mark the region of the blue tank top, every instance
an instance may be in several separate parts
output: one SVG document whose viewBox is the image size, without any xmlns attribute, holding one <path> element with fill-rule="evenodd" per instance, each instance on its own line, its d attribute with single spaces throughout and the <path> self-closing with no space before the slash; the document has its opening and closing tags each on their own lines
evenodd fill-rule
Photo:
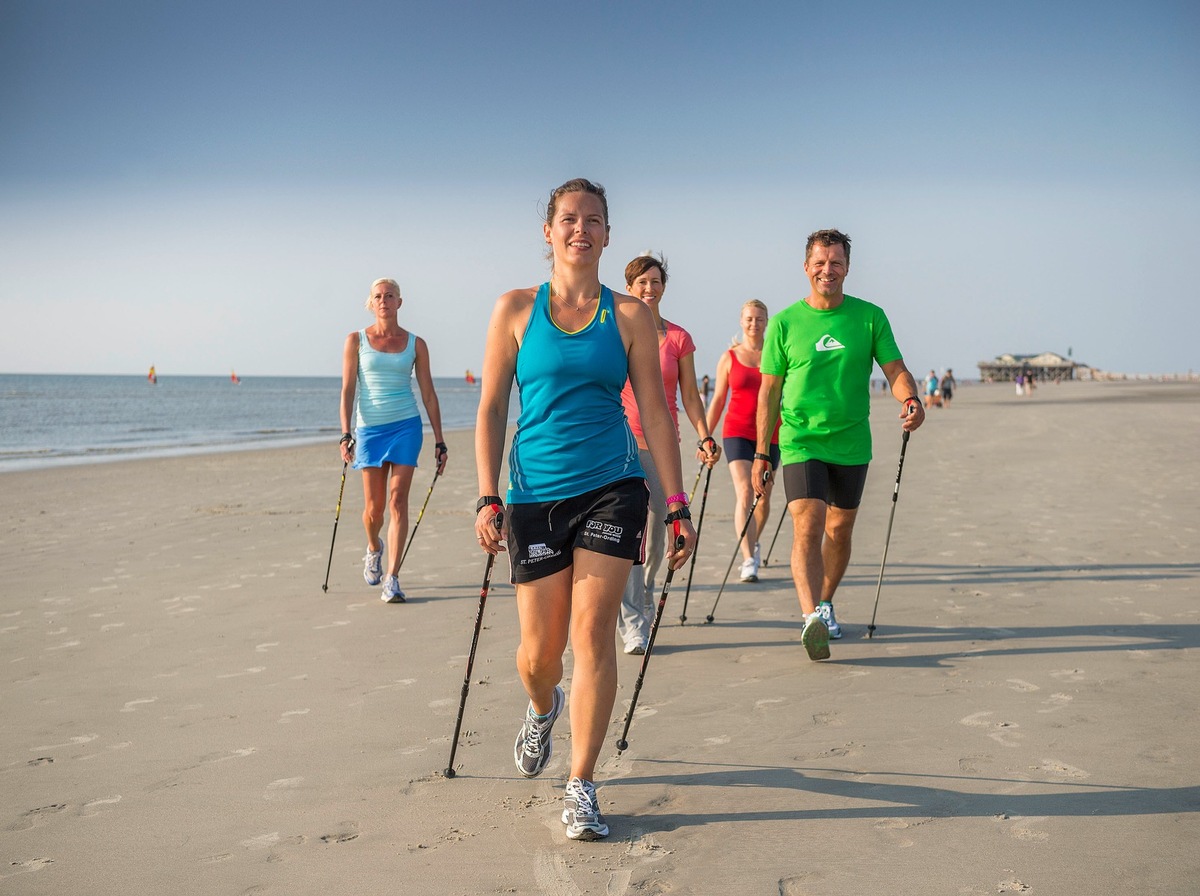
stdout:
<svg viewBox="0 0 1200 896">
<path fill-rule="evenodd" d="M 628 375 L 628 360 L 614 314 L 613 293 L 604 286 L 592 321 L 572 334 L 561 329 L 551 318 L 548 282 L 539 288 L 516 360 L 516 377 L 521 409 L 509 456 L 508 503 L 538 503 L 576 496 L 626 478 L 645 476 L 638 459 L 638 449 L 621 404 L 621 392 Z"/>
<path fill-rule="evenodd" d="M 398 353 L 380 352 L 371 347 L 365 328 L 360 331 L 357 383 L 357 426 L 377 426 L 396 422 L 420 415 L 411 381 L 415 360 L 416 335 L 409 331 L 406 348 Z"/>
</svg>

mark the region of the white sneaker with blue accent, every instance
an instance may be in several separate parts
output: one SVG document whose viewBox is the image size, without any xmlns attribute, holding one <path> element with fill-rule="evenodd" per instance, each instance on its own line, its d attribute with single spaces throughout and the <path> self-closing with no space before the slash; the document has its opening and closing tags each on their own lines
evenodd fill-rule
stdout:
<svg viewBox="0 0 1200 896">
<path fill-rule="evenodd" d="M 842 636 L 842 631 L 836 619 L 833 606 L 829 601 L 821 601 L 817 608 L 817 611 L 825 623 L 828 630 L 828 634 L 831 639 L 840 639 Z"/>
<path fill-rule="evenodd" d="M 566 787 L 562 820 L 566 828 L 566 834 L 569 839 L 591 841 L 605 838 L 609 835 L 610 829 L 598 807 L 596 792 L 593 782 L 573 776 Z"/>
<path fill-rule="evenodd" d="M 528 778 L 536 777 L 542 773 L 551 758 L 553 743 L 551 733 L 553 725 L 561 713 L 565 703 L 565 694 L 561 686 L 555 686 L 551 712 L 544 718 L 538 717 L 530 701 L 525 718 L 514 744 L 514 757 L 518 772 Z"/>
<path fill-rule="evenodd" d="M 366 583 L 371 586 L 378 586 L 382 580 L 382 548 L 376 552 L 369 549 L 363 559 L 364 563 L 363 575 Z"/>
</svg>

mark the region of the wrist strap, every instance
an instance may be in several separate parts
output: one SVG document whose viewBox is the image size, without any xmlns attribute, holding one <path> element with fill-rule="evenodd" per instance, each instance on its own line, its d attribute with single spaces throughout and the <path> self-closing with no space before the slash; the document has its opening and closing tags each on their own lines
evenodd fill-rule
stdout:
<svg viewBox="0 0 1200 896">
<path fill-rule="evenodd" d="M 666 498 L 666 504 L 679 503 L 683 504 L 686 508 L 689 502 L 687 493 L 681 492 Z"/>
<path fill-rule="evenodd" d="M 771 463 L 772 459 L 771 455 L 758 452 L 754 454 L 754 460 L 762 460 Z"/>
<path fill-rule="evenodd" d="M 353 442 L 353 437 L 351 433 L 347 432 L 342 434 L 339 444 L 343 444 Z"/>
<path fill-rule="evenodd" d="M 493 505 L 503 505 L 503 500 L 498 496 L 488 495 L 486 496 L 482 496 L 478 501 L 476 507 L 476 513 L 478 514 L 485 507 Z"/>
<path fill-rule="evenodd" d="M 705 445 L 710 443 L 716 446 L 716 441 L 711 435 L 697 441 L 697 448 L 704 448 Z"/>
<path fill-rule="evenodd" d="M 689 508 L 685 505 L 679 509 L 668 513 L 663 523 L 668 526 L 675 522 L 681 520 L 690 520 L 691 516 Z"/>
</svg>

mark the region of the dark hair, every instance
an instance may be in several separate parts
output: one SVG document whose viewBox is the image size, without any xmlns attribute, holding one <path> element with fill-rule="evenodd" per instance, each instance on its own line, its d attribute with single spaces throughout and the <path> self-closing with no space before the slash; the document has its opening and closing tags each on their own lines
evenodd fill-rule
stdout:
<svg viewBox="0 0 1200 896">
<path fill-rule="evenodd" d="M 661 271 L 663 285 L 666 285 L 668 278 L 667 264 L 665 255 L 656 256 L 648 252 L 635 258 L 626 265 L 625 272 L 625 282 L 627 286 L 632 285 L 635 280 L 652 268 L 657 267 Z"/>
<path fill-rule="evenodd" d="M 582 178 L 576 178 L 566 182 L 552 191 L 546 205 L 544 219 L 546 223 L 553 223 L 559 198 L 566 194 L 578 192 L 586 192 L 598 197 L 602 205 L 605 225 L 609 227 L 609 212 L 605 189 L 601 185 Z"/>
<path fill-rule="evenodd" d="M 813 232 L 807 239 L 805 255 L 805 263 L 809 260 L 814 245 L 819 244 L 826 247 L 837 245 L 843 246 L 847 264 L 850 258 L 851 241 L 849 236 L 835 229 L 826 229 Z"/>
</svg>

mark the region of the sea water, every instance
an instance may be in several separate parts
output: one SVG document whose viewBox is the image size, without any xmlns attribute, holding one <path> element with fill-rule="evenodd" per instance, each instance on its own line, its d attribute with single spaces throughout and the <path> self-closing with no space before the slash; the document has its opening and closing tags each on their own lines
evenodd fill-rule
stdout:
<svg viewBox="0 0 1200 896">
<path fill-rule="evenodd" d="M 154 385 L 145 376 L 0 374 L 0 472 L 98 461 L 313 443 L 339 438 L 340 377 L 246 377 L 235 383 L 231 377 L 161 376 Z M 457 378 L 434 377 L 444 431 L 472 428 L 475 423 L 480 387 Z M 509 409 L 515 421 L 517 405 L 515 394 Z"/>
</svg>

